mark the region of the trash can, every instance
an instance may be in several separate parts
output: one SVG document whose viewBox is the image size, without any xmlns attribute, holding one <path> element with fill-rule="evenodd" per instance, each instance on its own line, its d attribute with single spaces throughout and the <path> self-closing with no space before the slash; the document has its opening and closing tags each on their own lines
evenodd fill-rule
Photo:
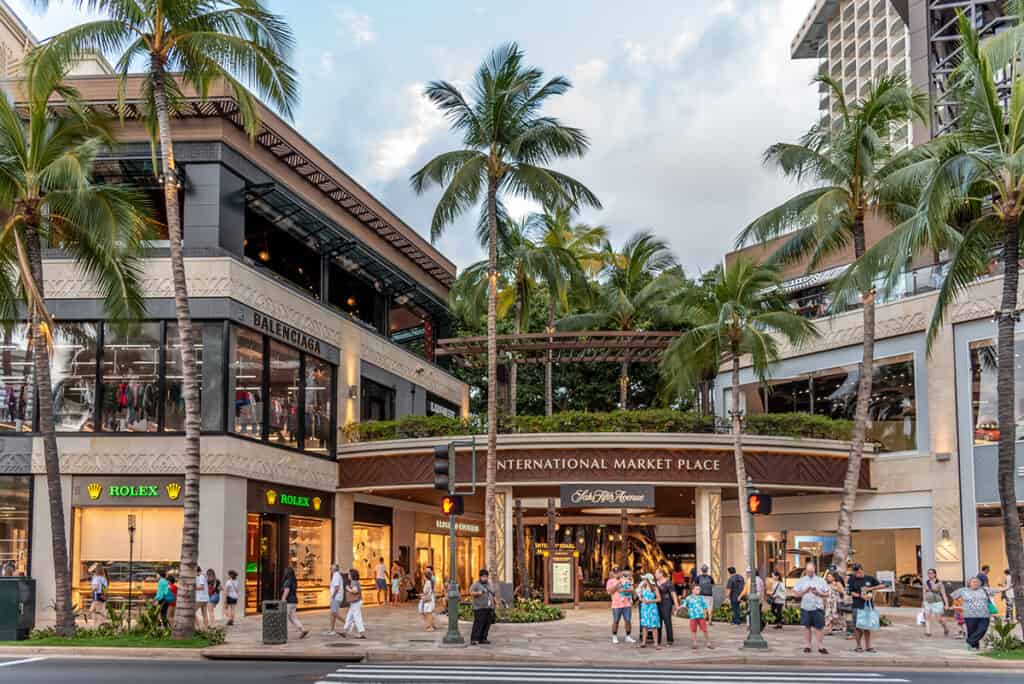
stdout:
<svg viewBox="0 0 1024 684">
<path fill-rule="evenodd" d="M 285 601 L 262 601 L 262 640 L 264 645 L 278 645 L 287 643 L 287 606 Z"/>
<path fill-rule="evenodd" d="M 35 625 L 35 579 L 23 577 L 5 577 L 0 579 L 0 641 L 26 640 Z"/>
</svg>

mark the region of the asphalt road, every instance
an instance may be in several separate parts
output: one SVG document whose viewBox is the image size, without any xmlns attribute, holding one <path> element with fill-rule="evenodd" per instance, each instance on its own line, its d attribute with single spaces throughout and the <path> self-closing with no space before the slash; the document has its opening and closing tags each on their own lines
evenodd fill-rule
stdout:
<svg viewBox="0 0 1024 684">
<path fill-rule="evenodd" d="M 125 660 L 89 658 L 0 658 L 0 681 L 21 684 L 49 684 L 56 682 L 71 684 L 172 684 L 199 682 L 206 684 L 298 683 L 317 684 L 463 684 L 527 682 L 531 684 L 756 684 L 958 684 L 969 681 L 973 684 L 1020 684 L 1020 671 L 1008 670 L 1000 673 L 964 672 L 937 670 L 916 672 L 900 671 L 863 671 L 789 668 L 729 667 L 706 669 L 572 668 L 537 666 L 396 664 L 392 665 L 352 665 L 334 666 L 330 663 L 312 662 Z"/>
</svg>

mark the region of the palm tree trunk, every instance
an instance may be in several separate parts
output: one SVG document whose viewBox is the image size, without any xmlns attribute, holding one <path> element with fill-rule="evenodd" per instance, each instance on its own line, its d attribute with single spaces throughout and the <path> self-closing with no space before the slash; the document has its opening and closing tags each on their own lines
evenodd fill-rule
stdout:
<svg viewBox="0 0 1024 684">
<path fill-rule="evenodd" d="M 518 365 L 514 356 L 511 356 L 509 362 L 510 366 L 509 381 L 510 386 L 509 401 L 509 415 L 514 418 L 517 414 L 517 377 Z M 521 333 L 522 327 L 522 323 L 521 319 L 523 306 L 521 297 L 518 287 L 515 294 L 514 313 L 514 319 L 513 324 L 516 337 Z"/>
<path fill-rule="evenodd" d="M 844 572 L 848 560 L 851 543 L 852 519 L 860 478 L 860 473 L 868 421 L 868 414 L 873 378 L 875 335 L 875 294 L 873 289 L 863 295 L 863 351 L 854 417 L 854 428 L 840 505 L 837 529 L 837 538 L 833 560 L 840 572 Z"/>
<path fill-rule="evenodd" d="M 549 417 L 553 415 L 553 353 L 550 347 L 553 343 L 553 337 L 549 336 L 548 339 L 549 348 L 546 353 L 545 368 L 545 415 Z M 554 322 L 556 310 L 556 305 L 554 299 L 554 292 L 551 293 L 552 300 L 549 306 L 549 313 L 547 331 L 550 335 L 554 328 Z"/>
<path fill-rule="evenodd" d="M 498 422 L 497 411 L 497 354 L 496 331 L 497 267 L 497 228 L 496 205 L 497 183 L 491 178 L 488 188 L 487 205 L 489 230 L 488 263 L 487 360 L 488 370 L 487 415 L 488 431 L 485 476 L 485 560 L 487 568 L 496 569 L 497 533 L 496 518 L 496 447 Z M 504 580 L 500 576 L 495 580 Z"/>
<path fill-rule="evenodd" d="M 619 382 L 619 403 L 621 410 L 628 410 L 628 392 L 629 372 L 630 362 L 628 357 L 622 361 L 621 366 Z"/>
<path fill-rule="evenodd" d="M 71 572 L 67 543 L 58 445 L 55 434 L 48 335 L 43 332 L 44 325 L 38 313 L 33 313 L 31 323 L 33 327 L 32 339 L 34 364 L 39 402 L 39 426 L 42 439 L 49 505 L 55 588 L 56 631 L 59 636 L 73 636 L 76 627 L 71 598 Z M 40 237 L 34 225 L 26 225 L 26 249 L 32 275 L 41 297 L 45 296 L 44 287 Z"/>
<path fill-rule="evenodd" d="M 162 158 L 162 175 L 164 187 L 176 316 L 182 361 L 185 416 L 183 528 L 179 582 L 181 586 L 177 600 L 173 636 L 180 639 L 190 638 L 194 632 L 194 612 L 195 576 L 198 559 L 199 515 L 200 433 L 199 396 L 195 352 L 182 247 L 182 229 L 178 203 L 178 182 L 173 150 L 163 61 L 154 56 L 151 60 L 151 72 L 158 125 L 159 142 Z"/>
<path fill-rule="evenodd" d="M 731 352 L 732 360 L 731 425 L 736 475 L 737 479 L 739 509 L 741 525 L 743 556 L 743 564 L 749 564 L 752 557 L 749 536 L 752 521 L 747 504 L 747 477 L 743 452 L 742 439 L 742 416 L 740 412 L 739 396 L 740 392 L 740 356 L 735 344 Z"/>
<path fill-rule="evenodd" d="M 1015 408 L 1015 354 L 1014 331 L 1019 315 L 1017 311 L 1017 297 L 1019 277 L 1019 233 L 1017 227 L 1017 217 L 1005 221 L 1003 245 L 1004 275 L 1001 307 L 997 320 L 997 380 L 999 436 L 997 476 L 1006 555 L 1015 591 L 1015 601 L 1018 619 L 1024 614 L 1024 586 L 1024 550 L 1022 546 L 1021 525 L 1015 488 L 1016 427 Z"/>
</svg>

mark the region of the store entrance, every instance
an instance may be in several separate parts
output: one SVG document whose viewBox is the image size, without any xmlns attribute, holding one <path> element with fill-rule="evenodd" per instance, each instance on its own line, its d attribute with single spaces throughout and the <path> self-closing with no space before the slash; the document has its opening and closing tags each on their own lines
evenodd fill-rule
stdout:
<svg viewBox="0 0 1024 684">
<path fill-rule="evenodd" d="M 283 531 L 285 523 L 285 516 L 272 514 L 255 514 L 250 513 L 247 517 L 246 607 L 246 613 L 261 613 L 263 601 L 277 598 L 284 568 Z"/>
</svg>

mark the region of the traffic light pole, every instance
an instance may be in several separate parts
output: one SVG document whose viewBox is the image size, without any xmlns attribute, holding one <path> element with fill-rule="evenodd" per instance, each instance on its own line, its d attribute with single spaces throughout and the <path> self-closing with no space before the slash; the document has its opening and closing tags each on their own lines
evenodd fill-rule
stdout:
<svg viewBox="0 0 1024 684">
<path fill-rule="evenodd" d="M 469 441 L 452 441 L 445 448 L 447 455 L 447 467 L 439 467 L 438 458 L 441 447 L 435 448 L 435 488 L 440 488 L 438 474 L 446 476 L 440 482 L 447 482 L 447 493 L 451 498 L 463 495 L 474 495 L 476 491 L 476 460 L 475 437 Z M 457 580 L 457 552 L 456 529 L 457 508 L 453 505 L 449 513 L 449 573 L 447 599 L 448 629 L 441 642 L 446 645 L 464 645 L 465 641 L 459 632 L 458 617 L 461 596 Z M 471 446 L 471 489 L 460 494 L 458 492 L 455 458 L 457 446 Z"/>
<path fill-rule="evenodd" d="M 460 593 L 455 573 L 456 565 L 456 516 L 453 511 L 449 516 L 449 547 L 450 557 L 449 564 L 450 572 L 447 597 L 448 629 L 443 639 L 443 644 L 458 645 L 464 644 L 464 640 L 459 631 L 458 624 L 458 617 L 460 601 Z"/>
<path fill-rule="evenodd" d="M 756 516 L 750 511 L 748 502 L 748 508 L 746 512 L 750 519 L 749 530 L 749 556 L 747 560 L 750 571 L 750 578 L 751 584 L 748 595 L 749 633 L 743 644 L 744 649 L 767 649 L 768 645 L 762 634 L 761 596 L 758 591 L 757 582 L 758 576 L 755 562 L 756 560 L 755 533 L 754 529 Z M 748 478 L 747 483 L 747 494 L 756 493 L 752 480 Z"/>
</svg>

